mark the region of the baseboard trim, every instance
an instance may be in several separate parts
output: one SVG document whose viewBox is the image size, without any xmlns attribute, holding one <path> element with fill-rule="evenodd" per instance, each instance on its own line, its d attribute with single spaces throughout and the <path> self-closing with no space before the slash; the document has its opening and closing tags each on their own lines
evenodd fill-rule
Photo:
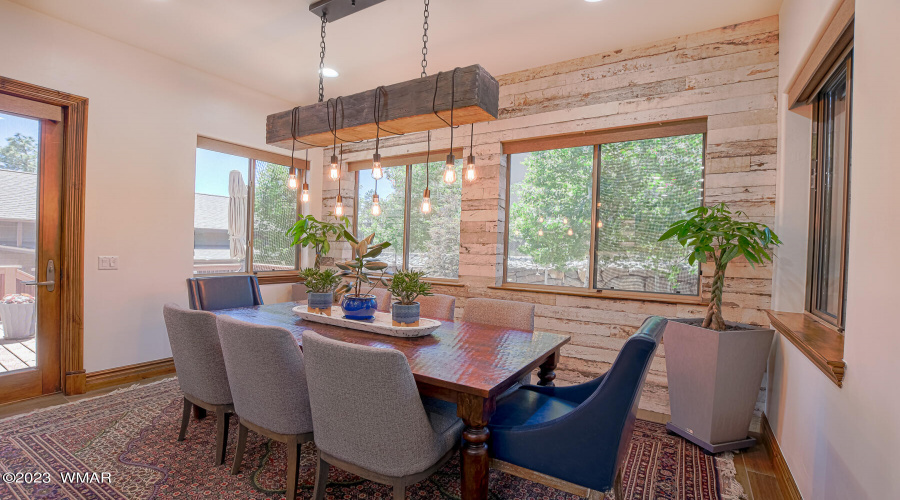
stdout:
<svg viewBox="0 0 900 500">
<path fill-rule="evenodd" d="M 172 358 L 162 359 L 87 373 L 85 376 L 85 388 L 88 392 L 116 385 L 124 384 L 158 376 L 175 373 L 175 366 Z"/>
<path fill-rule="evenodd" d="M 765 413 L 763 413 L 761 420 L 761 438 L 774 465 L 777 480 L 778 480 L 782 494 L 785 496 L 785 500 L 803 500 L 799 490 L 779 446 Z"/>
</svg>

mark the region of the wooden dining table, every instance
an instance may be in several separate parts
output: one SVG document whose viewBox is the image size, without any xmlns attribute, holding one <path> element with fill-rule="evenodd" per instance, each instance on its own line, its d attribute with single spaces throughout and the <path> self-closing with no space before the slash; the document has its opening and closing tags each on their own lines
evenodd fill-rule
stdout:
<svg viewBox="0 0 900 500">
<path fill-rule="evenodd" d="M 302 348 L 302 331 L 311 330 L 329 338 L 361 345 L 397 349 L 406 356 L 421 394 L 456 403 L 458 416 L 464 421 L 463 443 L 460 449 L 461 461 L 461 495 L 464 500 L 487 499 L 490 458 L 488 447 L 489 433 L 487 425 L 496 407 L 497 398 L 525 375 L 539 368 L 539 385 L 553 385 L 561 347 L 571 339 L 567 335 L 539 332 L 528 332 L 470 322 L 445 322 L 429 335 L 417 338 L 399 338 L 303 320 L 291 310 L 304 302 L 289 302 L 214 311 L 251 323 L 283 327 L 290 331 Z"/>
</svg>

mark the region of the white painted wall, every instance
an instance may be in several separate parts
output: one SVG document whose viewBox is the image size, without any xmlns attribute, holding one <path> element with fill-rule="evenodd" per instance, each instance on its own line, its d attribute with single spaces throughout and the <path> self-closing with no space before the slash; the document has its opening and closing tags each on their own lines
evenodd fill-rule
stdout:
<svg viewBox="0 0 900 500">
<path fill-rule="evenodd" d="M 805 499 L 900 499 L 900 458 L 900 429 L 896 423 L 900 408 L 896 381 L 900 376 L 900 336 L 890 314 L 896 309 L 896 292 L 900 271 L 893 261 L 900 238 L 894 228 L 900 204 L 896 189 L 900 182 L 900 169 L 896 168 L 896 143 L 900 133 L 900 100 L 895 93 L 900 76 L 900 61 L 893 49 L 900 45 L 896 22 L 900 17 L 900 4 L 895 0 L 856 0 L 855 49 L 851 190 L 845 360 L 848 366 L 842 389 L 837 387 L 791 344 L 779 336 L 770 363 L 770 384 L 766 412 L 795 480 Z M 808 215 L 809 118 L 787 110 L 783 93 L 779 127 L 779 167 L 776 229 L 786 240 L 776 263 L 773 305 L 778 310 L 802 311 L 805 290 L 806 246 Z M 789 85 L 836 4 L 834 0 L 785 0 L 781 9 L 780 84 L 782 91 Z"/>
<path fill-rule="evenodd" d="M 187 305 L 185 279 L 192 275 L 194 169 L 196 140 L 198 134 L 265 149 L 265 115 L 285 109 L 291 104 L 35 12 L 4 0 L 0 0 L 0 75 L 89 98 L 87 160 L 85 269 L 85 369 L 93 371 L 168 357 L 170 353 L 160 307 L 168 301 Z M 98 255 L 119 255 L 119 271 L 97 271 Z M 284 298 L 283 286 L 262 292 L 269 298 Z M 322 184 L 318 176 L 310 176 L 312 183 Z"/>
</svg>

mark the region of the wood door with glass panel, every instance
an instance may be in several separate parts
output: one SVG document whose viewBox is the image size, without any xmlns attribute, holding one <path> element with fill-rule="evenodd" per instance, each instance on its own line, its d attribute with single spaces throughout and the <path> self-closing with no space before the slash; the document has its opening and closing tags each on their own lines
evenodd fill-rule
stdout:
<svg viewBox="0 0 900 500">
<path fill-rule="evenodd" d="M 0 94 L 0 404 L 59 391 L 61 387 L 60 360 L 60 267 L 62 167 L 64 132 L 61 108 Z"/>
</svg>

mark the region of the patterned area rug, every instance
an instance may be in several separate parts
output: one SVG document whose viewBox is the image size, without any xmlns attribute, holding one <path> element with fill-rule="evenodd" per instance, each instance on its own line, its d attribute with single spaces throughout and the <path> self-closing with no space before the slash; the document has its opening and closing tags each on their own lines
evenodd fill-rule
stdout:
<svg viewBox="0 0 900 500">
<path fill-rule="evenodd" d="M 0 499 L 146 499 L 190 498 L 253 499 L 283 498 L 286 460 L 284 446 L 250 432 L 241 475 L 231 476 L 229 465 L 212 466 L 216 417 L 191 421 L 186 441 L 177 442 L 182 403 L 176 379 L 169 379 L 156 383 L 122 390 L 106 395 L 7 419 L 0 422 Z M 692 444 L 666 433 L 663 425 L 638 420 L 624 477 L 626 499 L 733 500 L 744 496 L 734 476 L 734 464 L 730 454 L 710 458 Z M 491 499 L 574 499 L 578 497 L 492 469 L 490 479 Z M 348 499 L 391 499 L 391 489 L 333 468 L 330 473 L 329 498 Z M 459 499 L 459 461 L 453 458 L 438 474 L 408 489 L 410 499 Z M 315 468 L 315 447 L 310 443 L 303 447 L 300 498 L 311 498 Z M 226 464 L 233 460 L 237 421 L 233 420 Z M 19 473 L 18 482 L 10 482 L 10 474 Z M 70 474 L 64 483 L 62 474 Z"/>
</svg>

